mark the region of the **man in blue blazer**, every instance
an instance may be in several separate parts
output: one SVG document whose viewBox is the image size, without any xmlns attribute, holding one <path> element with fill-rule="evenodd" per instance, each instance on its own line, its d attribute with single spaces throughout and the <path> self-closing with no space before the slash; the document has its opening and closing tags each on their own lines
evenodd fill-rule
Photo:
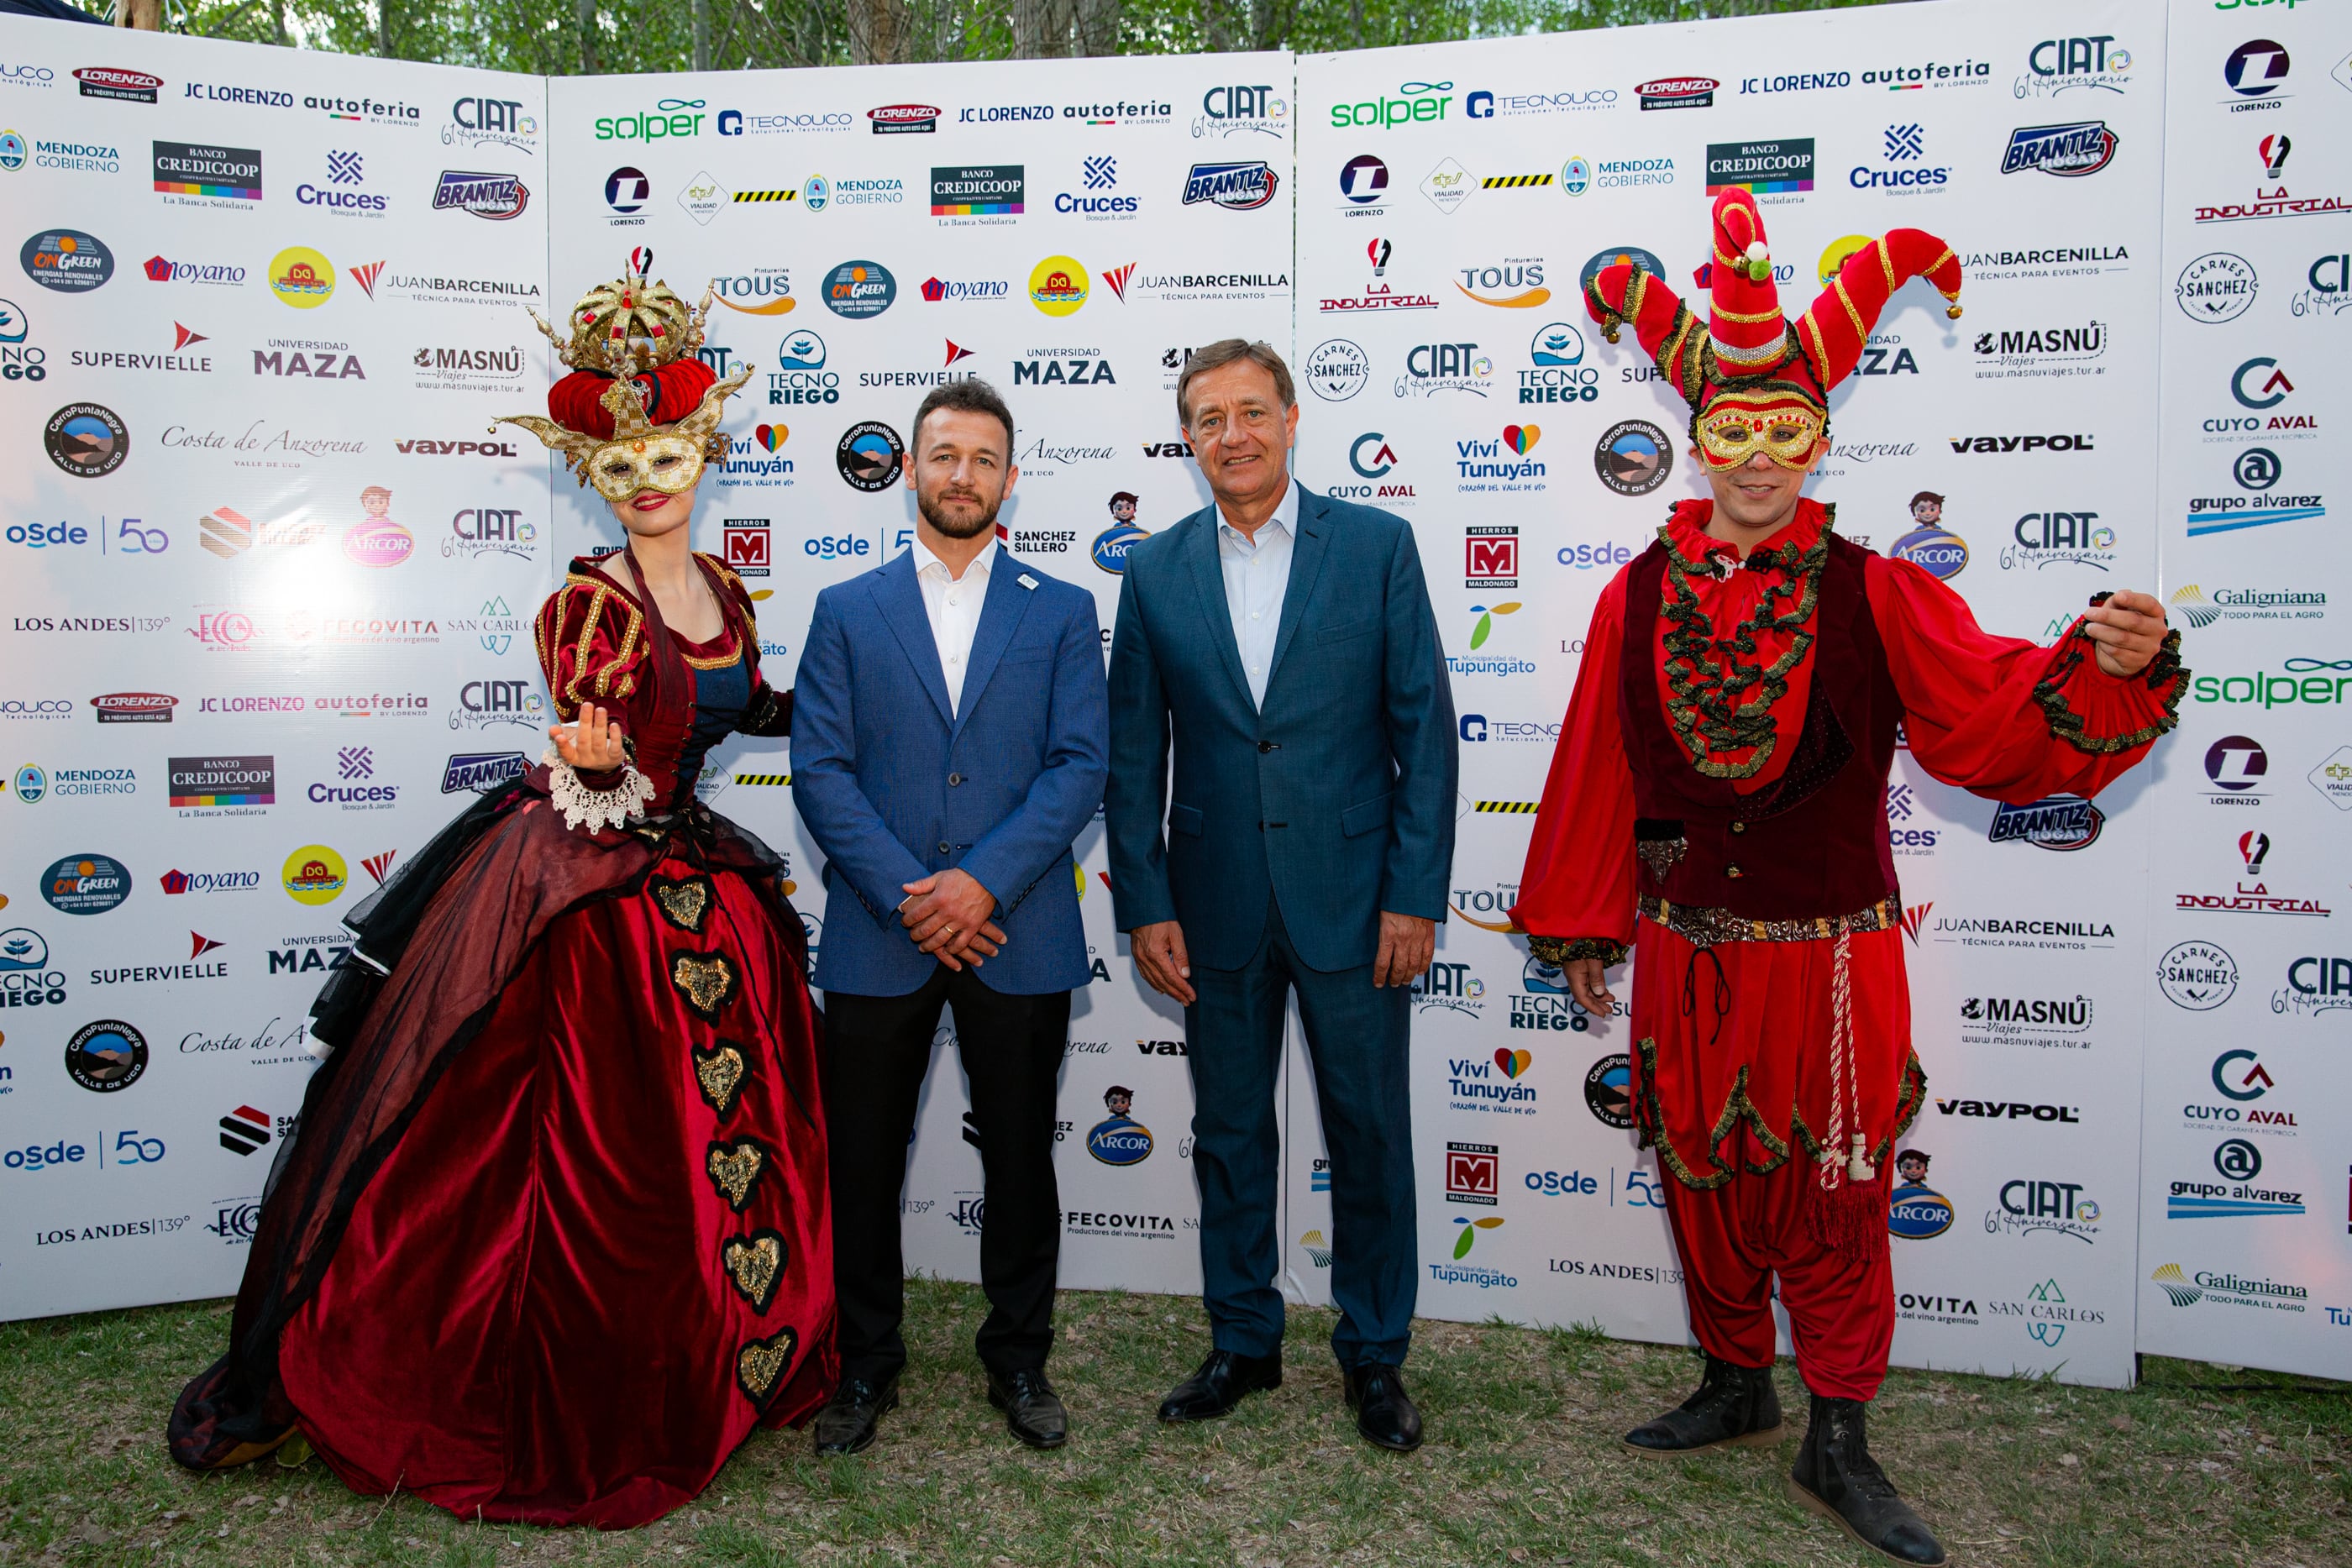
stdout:
<svg viewBox="0 0 2352 1568">
<path fill-rule="evenodd" d="M 1106 685 L 1093 597 L 1002 552 L 993 533 L 999 506 L 1014 483 L 1013 416 L 985 382 L 965 380 L 932 391 L 916 416 L 907 477 L 920 514 L 912 547 L 885 565 L 820 593 L 795 682 L 793 786 L 799 810 L 824 856 L 827 922 L 814 980 L 826 994 L 825 1080 L 843 1384 L 814 1425 L 819 1453 L 852 1453 L 871 1445 L 880 1416 L 895 1406 L 904 1361 L 900 1200 L 907 1153 L 942 1005 L 952 1008 L 986 1183 L 980 1268 L 991 1311 L 976 1339 L 991 1396 L 1023 1442 L 1049 1448 L 1066 1441 L 1066 1414 L 1046 1379 L 1061 1220 L 1054 1163 L 1056 1086 L 1075 988 L 1090 981 L 1071 846 L 1101 801 L 1107 769 Z"/>
<path fill-rule="evenodd" d="M 1178 381 L 1178 412 L 1215 501 L 1128 552 L 1111 663 L 1112 765 L 1106 819 L 1117 919 L 1149 984 L 1184 1005 L 1195 1101 L 1193 1164 L 1202 1194 L 1201 1248 L 1213 1353 L 1160 1407 L 1164 1421 L 1220 1417 L 1252 1390 L 1279 1385 L 1283 1312 L 1275 1226 L 1278 1139 L 1273 1104 L 1286 991 L 1297 990 L 1333 1167 L 1335 1349 L 1363 1436 L 1392 1450 L 1418 1447 L 1422 1423 L 1400 1377 L 1416 1296 L 1415 1213 L 1407 1075 L 1411 985 L 1432 962 L 1435 922 L 1444 919 L 1456 814 L 1455 728 L 1447 674 L 1412 530 L 1387 512 L 1307 495 L 1286 471 L 1299 414 L 1288 368 L 1271 347 L 1234 339 L 1198 350 Z"/>
</svg>

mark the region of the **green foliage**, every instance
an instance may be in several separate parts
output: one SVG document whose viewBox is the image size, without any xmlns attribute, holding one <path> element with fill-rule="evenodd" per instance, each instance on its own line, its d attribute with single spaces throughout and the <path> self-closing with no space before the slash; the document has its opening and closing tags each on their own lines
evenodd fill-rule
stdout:
<svg viewBox="0 0 2352 1568">
<path fill-rule="evenodd" d="M 1031 51 L 1041 56 L 1080 55 L 1089 25 L 1110 37 L 1114 18 L 1118 54 L 1150 54 L 1286 47 L 1305 53 L 1881 3 L 1877 0 L 166 0 L 173 29 L 214 37 L 544 74 L 675 71 L 694 68 L 698 19 L 706 32 L 706 58 L 712 68 L 800 67 L 875 59 L 910 61 L 1005 58 L 1017 54 L 1015 10 L 1036 16 L 1041 35 Z M 80 0 L 101 13 L 107 0 Z"/>
</svg>

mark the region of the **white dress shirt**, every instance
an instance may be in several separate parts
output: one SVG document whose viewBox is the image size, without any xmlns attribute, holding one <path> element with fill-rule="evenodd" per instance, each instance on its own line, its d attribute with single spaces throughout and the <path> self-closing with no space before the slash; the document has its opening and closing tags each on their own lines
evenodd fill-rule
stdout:
<svg viewBox="0 0 2352 1568">
<path fill-rule="evenodd" d="M 976 631 L 998 546 L 992 536 L 959 579 L 952 577 L 947 565 L 917 537 L 911 546 L 928 617 L 945 680 L 951 713 L 960 713 L 961 692 Z"/>
<path fill-rule="evenodd" d="M 1301 491 L 1294 480 L 1273 515 L 1257 528 L 1254 541 L 1233 527 L 1219 511 L 1218 549 L 1226 599 L 1238 650 L 1254 705 L 1262 708 L 1286 596 Z"/>
</svg>

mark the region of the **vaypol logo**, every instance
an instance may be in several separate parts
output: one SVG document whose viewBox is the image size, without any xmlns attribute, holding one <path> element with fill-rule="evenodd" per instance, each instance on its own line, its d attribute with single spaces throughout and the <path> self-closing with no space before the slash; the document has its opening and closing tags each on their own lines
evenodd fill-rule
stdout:
<svg viewBox="0 0 2352 1568">
<path fill-rule="evenodd" d="M 1090 1155 L 1103 1164 L 1123 1166 L 1138 1165 L 1150 1156 L 1155 1144 L 1150 1130 L 1131 1117 L 1133 1090 L 1115 1084 L 1106 1091 L 1104 1098 L 1110 1115 L 1089 1131 L 1086 1145 Z"/>
</svg>

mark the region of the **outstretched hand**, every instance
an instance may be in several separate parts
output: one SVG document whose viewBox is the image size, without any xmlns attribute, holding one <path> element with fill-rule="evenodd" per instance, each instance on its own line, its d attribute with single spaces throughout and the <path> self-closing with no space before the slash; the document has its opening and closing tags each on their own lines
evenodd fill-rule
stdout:
<svg viewBox="0 0 2352 1568">
<path fill-rule="evenodd" d="M 2168 632 L 2165 612 L 2159 601 L 2148 594 L 2127 591 L 2114 593 L 2106 601 L 2085 612 L 2084 632 L 2094 641 L 2099 667 L 2112 677 L 2127 678 L 2138 675 L 2155 656 Z"/>
<path fill-rule="evenodd" d="M 583 706 L 573 725 L 554 727 L 548 732 L 563 761 L 579 773 L 602 773 L 621 768 L 627 759 L 621 726 L 610 718 L 607 710 L 592 704 Z"/>
</svg>

